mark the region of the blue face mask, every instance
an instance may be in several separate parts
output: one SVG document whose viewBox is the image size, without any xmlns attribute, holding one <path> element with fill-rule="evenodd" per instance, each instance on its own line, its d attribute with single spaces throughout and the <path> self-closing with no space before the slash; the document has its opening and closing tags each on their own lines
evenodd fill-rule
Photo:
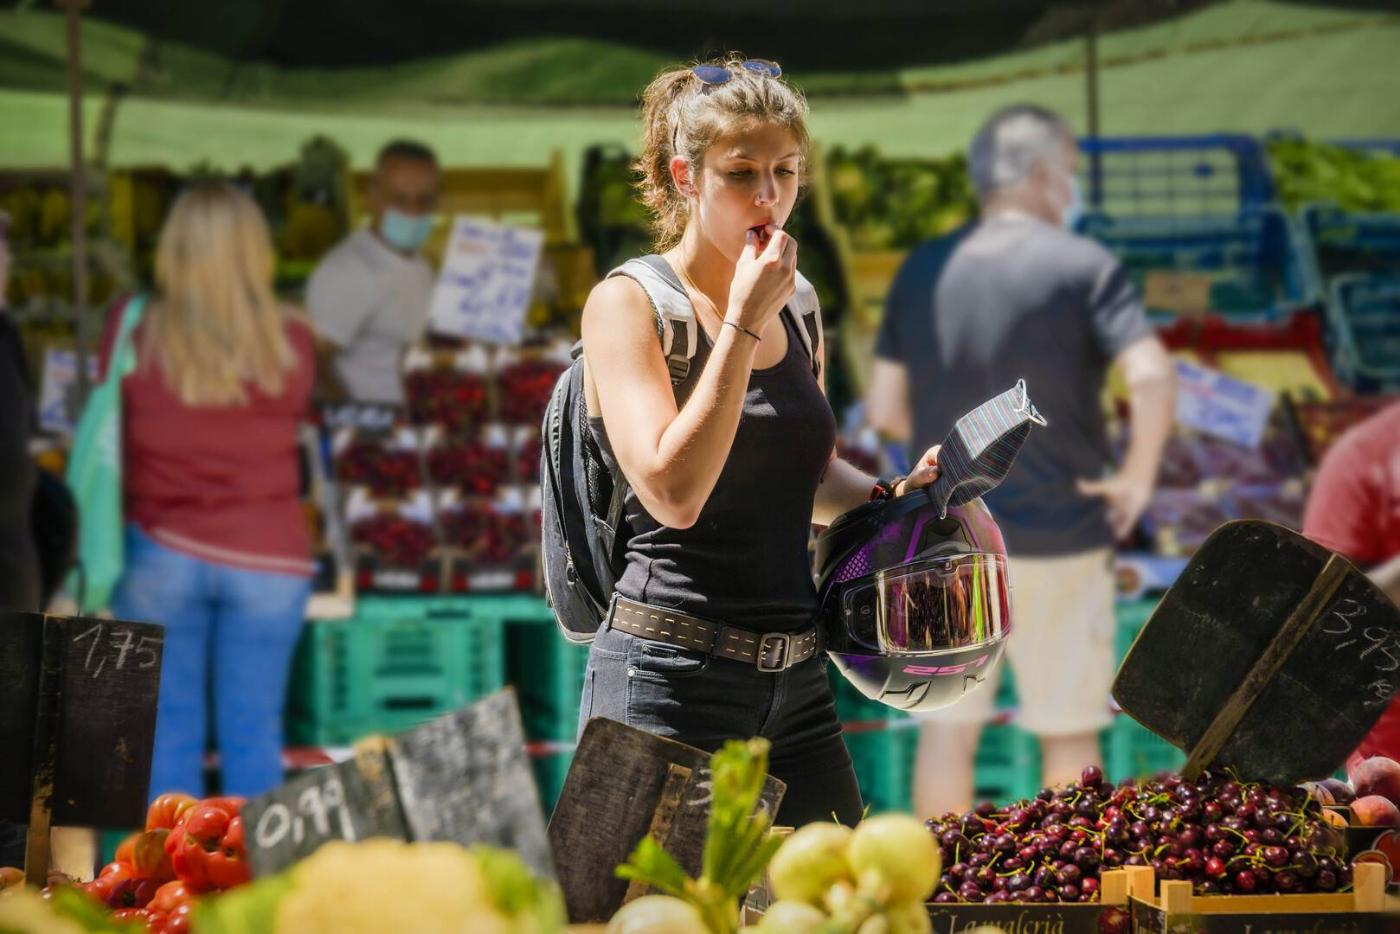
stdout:
<svg viewBox="0 0 1400 934">
<path fill-rule="evenodd" d="M 431 232 L 433 221 L 432 215 L 412 216 L 390 208 L 385 210 L 380 225 L 380 233 L 386 242 L 394 248 L 406 253 L 416 252 L 426 240 Z"/>
<path fill-rule="evenodd" d="M 1075 231 L 1084 214 L 1084 203 L 1080 184 L 1077 175 L 1067 173 L 1070 189 L 1070 200 L 1062 216 L 1062 226 L 1071 232 Z"/>
</svg>

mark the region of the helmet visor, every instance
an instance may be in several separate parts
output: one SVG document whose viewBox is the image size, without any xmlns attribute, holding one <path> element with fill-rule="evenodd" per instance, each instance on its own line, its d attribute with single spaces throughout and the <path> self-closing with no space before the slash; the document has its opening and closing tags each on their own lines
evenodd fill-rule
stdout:
<svg viewBox="0 0 1400 934">
<path fill-rule="evenodd" d="M 1009 588 L 1004 555 L 972 553 L 926 559 L 877 572 L 865 582 L 845 589 L 843 615 L 850 640 L 859 645 L 884 654 L 926 654 L 966 648 L 1001 640 L 1011 631 Z"/>
</svg>

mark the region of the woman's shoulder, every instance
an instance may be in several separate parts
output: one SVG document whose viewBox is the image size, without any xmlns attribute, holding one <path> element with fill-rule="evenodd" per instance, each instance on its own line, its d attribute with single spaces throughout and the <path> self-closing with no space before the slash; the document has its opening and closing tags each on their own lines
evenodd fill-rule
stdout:
<svg viewBox="0 0 1400 934">
<path fill-rule="evenodd" d="M 288 337 L 299 350 L 304 345 L 308 348 L 314 348 L 315 330 L 310 318 L 303 306 L 296 303 L 283 301 L 280 305 Z"/>
<path fill-rule="evenodd" d="M 649 322 L 655 316 L 650 300 L 642 284 L 625 274 L 607 276 L 593 287 L 583 310 L 584 321 L 596 323 L 605 322 L 609 327 L 626 324 L 631 321 Z"/>
</svg>

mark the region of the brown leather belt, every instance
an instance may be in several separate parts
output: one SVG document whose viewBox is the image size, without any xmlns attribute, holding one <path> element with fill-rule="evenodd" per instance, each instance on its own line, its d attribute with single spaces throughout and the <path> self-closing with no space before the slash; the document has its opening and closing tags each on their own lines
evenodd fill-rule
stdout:
<svg viewBox="0 0 1400 934">
<path fill-rule="evenodd" d="M 634 602 L 618 596 L 612 603 L 608 620 L 611 627 L 635 636 L 754 665 L 763 672 L 779 672 L 812 658 L 818 652 L 818 635 L 815 627 L 798 633 L 760 633 L 705 620 L 676 611 Z"/>
</svg>

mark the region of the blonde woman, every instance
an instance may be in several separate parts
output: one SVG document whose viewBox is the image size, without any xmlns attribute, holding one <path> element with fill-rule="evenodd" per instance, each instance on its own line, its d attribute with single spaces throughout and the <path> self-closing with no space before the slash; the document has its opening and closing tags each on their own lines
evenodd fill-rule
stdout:
<svg viewBox="0 0 1400 934">
<path fill-rule="evenodd" d="M 156 287 L 133 334 L 136 366 L 123 382 L 123 477 L 127 525 L 125 567 L 111 601 L 117 617 L 161 623 L 166 628 L 151 789 L 202 794 L 209 702 L 221 756 L 223 793 L 258 794 L 281 782 L 282 706 L 287 674 L 309 590 L 310 541 L 298 503 L 297 425 L 306 408 L 315 377 L 311 329 L 273 295 L 274 258 L 266 222 L 252 199 L 228 184 L 204 184 L 187 191 L 176 201 L 160 235 L 156 261 Z M 115 336 L 120 310 L 110 316 L 103 348 L 104 368 Z"/>
</svg>

